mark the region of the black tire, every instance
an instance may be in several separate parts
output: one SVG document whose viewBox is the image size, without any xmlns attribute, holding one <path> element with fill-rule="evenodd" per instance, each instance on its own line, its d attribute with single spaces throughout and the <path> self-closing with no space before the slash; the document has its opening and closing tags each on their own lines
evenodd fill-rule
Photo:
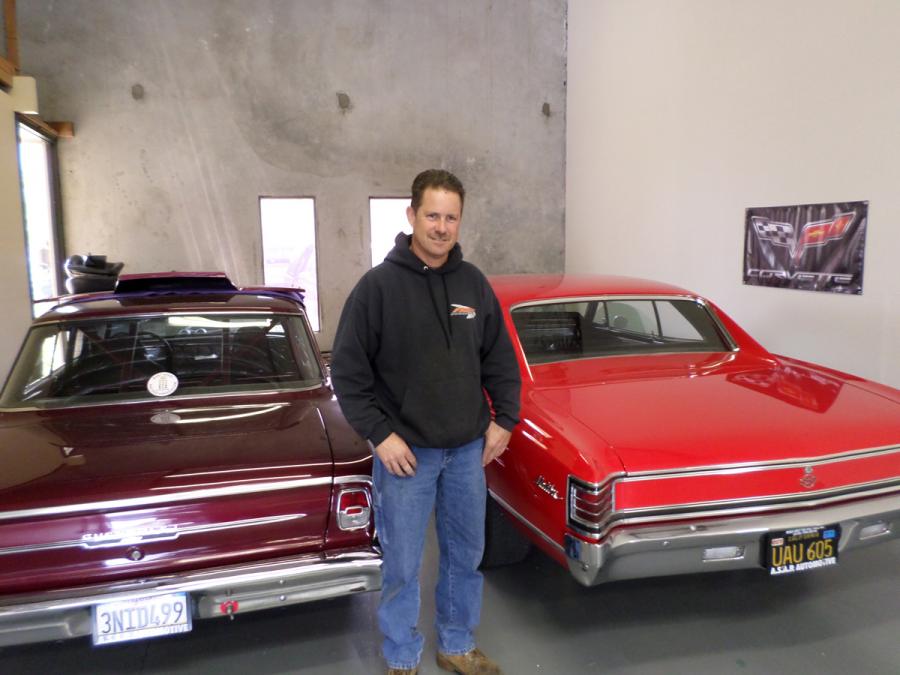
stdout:
<svg viewBox="0 0 900 675">
<path fill-rule="evenodd" d="M 485 536 L 485 546 L 481 564 L 481 568 L 491 568 L 519 563 L 527 556 L 531 548 L 531 543 L 511 522 L 511 517 L 499 506 L 495 500 L 488 495 L 486 509 Z"/>
</svg>

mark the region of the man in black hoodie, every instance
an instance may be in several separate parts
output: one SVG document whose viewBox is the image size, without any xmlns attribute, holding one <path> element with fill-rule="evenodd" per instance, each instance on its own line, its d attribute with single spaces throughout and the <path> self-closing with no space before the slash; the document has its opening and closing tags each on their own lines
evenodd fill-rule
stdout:
<svg viewBox="0 0 900 675">
<path fill-rule="evenodd" d="M 399 234 L 385 261 L 365 274 L 347 298 L 332 350 L 332 379 L 339 402 L 348 422 L 374 447 L 373 490 L 376 526 L 383 552 L 383 590 L 378 615 L 384 638 L 383 649 L 390 673 L 416 673 L 424 639 L 417 629 L 419 606 L 419 569 L 430 513 L 435 512 L 440 552 L 439 578 L 436 593 L 439 667 L 460 673 L 500 673 L 499 668 L 475 648 L 474 631 L 480 616 L 482 578 L 478 568 L 483 551 L 486 490 L 483 467 L 503 453 L 518 419 L 520 383 L 517 364 L 496 297 L 483 274 L 473 265 L 464 261 L 457 240 L 466 192 L 457 177 L 444 170 L 427 170 L 415 177 L 407 216 L 414 234 Z"/>
</svg>

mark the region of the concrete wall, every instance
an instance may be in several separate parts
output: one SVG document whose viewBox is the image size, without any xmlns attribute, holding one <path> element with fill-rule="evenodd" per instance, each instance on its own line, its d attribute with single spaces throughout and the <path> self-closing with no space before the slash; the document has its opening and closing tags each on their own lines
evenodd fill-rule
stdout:
<svg viewBox="0 0 900 675">
<path fill-rule="evenodd" d="M 369 264 L 368 197 L 407 195 L 414 174 L 433 165 L 456 171 L 469 190 L 461 239 L 467 257 L 489 272 L 563 270 L 566 0 L 459 0 L 445 3 L 402 0 L 255 0 L 157 0 L 31 0 L 18 6 L 22 69 L 39 79 L 43 117 L 75 121 L 76 137 L 60 145 L 63 216 L 68 253 L 95 252 L 126 262 L 126 272 L 169 270 L 225 270 L 243 285 L 262 282 L 258 196 L 315 196 L 324 346 L 330 344 L 344 297 Z M 339 109 L 337 92 L 349 94 L 350 110 Z"/>
<path fill-rule="evenodd" d="M 33 90 L 26 78 L 16 78 L 12 89 L 8 92 L 0 91 L 0 307 L 2 311 L 2 328 L 0 332 L 0 384 L 4 381 L 31 319 L 31 309 L 25 251 L 25 238 L 23 224 L 16 135 L 15 111 L 22 108 L 23 102 L 17 96 L 17 82 L 27 90 Z"/>
<path fill-rule="evenodd" d="M 810 0 L 741 2 L 736 0 L 569 0 L 566 270 L 632 274 L 671 281 L 713 298 L 771 350 L 822 363 L 900 387 L 900 144 L 900 85 L 898 81 L 900 4 L 892 0 Z M 742 286 L 743 224 L 745 207 L 856 200 L 870 201 L 863 293 L 862 297 Z"/>
</svg>

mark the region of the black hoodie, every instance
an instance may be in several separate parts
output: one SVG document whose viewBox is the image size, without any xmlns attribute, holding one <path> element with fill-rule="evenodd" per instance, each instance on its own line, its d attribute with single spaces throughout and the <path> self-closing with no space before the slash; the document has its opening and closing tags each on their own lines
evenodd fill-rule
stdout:
<svg viewBox="0 0 900 675">
<path fill-rule="evenodd" d="M 517 363 L 497 300 L 485 276 L 473 265 L 463 261 L 459 244 L 453 247 L 445 264 L 436 270 L 427 266 L 410 251 L 410 236 L 400 233 L 384 262 L 367 272 L 352 291 L 344 307 L 333 346 L 331 377 L 343 413 L 355 430 L 377 446 L 393 431 L 412 446 L 448 448 L 464 445 L 484 434 L 490 421 L 490 409 L 483 390 L 489 394 L 499 425 L 510 431 L 518 421 L 520 380 Z"/>
</svg>

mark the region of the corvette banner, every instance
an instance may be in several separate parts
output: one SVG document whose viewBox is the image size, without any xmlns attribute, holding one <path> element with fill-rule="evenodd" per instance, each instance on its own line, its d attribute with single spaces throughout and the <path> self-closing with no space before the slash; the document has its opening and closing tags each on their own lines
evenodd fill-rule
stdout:
<svg viewBox="0 0 900 675">
<path fill-rule="evenodd" d="M 743 280 L 745 284 L 862 295 L 863 269 L 868 201 L 821 204 L 750 208 L 746 209 Z"/>
</svg>

